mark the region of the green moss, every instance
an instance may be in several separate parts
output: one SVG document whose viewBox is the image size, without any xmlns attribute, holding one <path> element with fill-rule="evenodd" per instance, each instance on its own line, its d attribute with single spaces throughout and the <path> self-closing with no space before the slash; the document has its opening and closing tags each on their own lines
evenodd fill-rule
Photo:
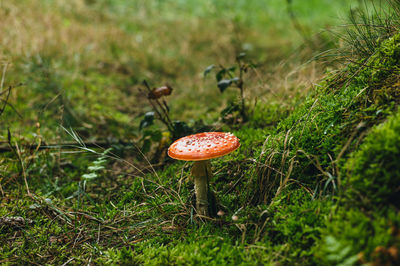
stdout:
<svg viewBox="0 0 400 266">
<path fill-rule="evenodd" d="M 399 226 L 400 226 L 399 211 L 393 208 L 383 212 L 377 209 L 367 214 L 361 210 L 354 208 L 340 208 L 327 223 L 327 227 L 321 231 L 321 239 L 316 247 L 315 254 L 318 264 L 325 265 L 354 265 L 355 261 L 363 264 L 370 263 L 380 265 L 386 264 L 391 265 L 398 264 L 398 256 L 386 251 L 391 248 L 397 250 L 400 248 Z"/>
<path fill-rule="evenodd" d="M 345 69 L 343 77 L 336 75 L 329 77 L 319 85 L 313 94 L 289 116 L 278 124 L 276 131 L 271 134 L 267 143 L 262 149 L 266 155 L 261 161 L 265 160 L 269 169 L 276 169 L 280 171 L 274 171 L 263 169 L 258 172 L 255 202 L 268 202 L 274 194 L 276 187 L 282 183 L 282 172 L 304 184 L 314 189 L 316 186 L 325 192 L 330 185 L 333 190 L 338 186 L 336 160 L 347 156 L 348 152 L 356 149 L 356 141 L 363 131 L 380 122 L 395 108 L 398 99 L 397 83 L 392 84 L 400 74 L 397 55 L 400 51 L 400 34 L 395 36 L 383 42 L 374 55 L 364 64 L 351 64 Z M 328 179 L 331 183 L 327 188 L 325 185 Z"/>
<path fill-rule="evenodd" d="M 320 230 L 325 227 L 326 217 L 334 203 L 328 199 L 312 199 L 312 195 L 308 192 L 301 189 L 293 189 L 285 192 L 276 197 L 272 203 L 262 212 L 262 218 L 265 219 L 266 232 L 263 237 L 263 241 L 273 246 L 282 248 L 282 252 L 288 263 L 291 260 L 299 262 L 302 261 L 305 263 L 311 260 L 314 250 L 320 237 Z"/>
<path fill-rule="evenodd" d="M 398 161 L 400 157 L 400 112 L 397 112 L 386 121 L 372 128 L 363 142 L 356 151 L 351 154 L 349 159 L 344 166 L 344 170 L 348 172 L 345 184 L 345 194 L 353 203 L 360 204 L 364 207 L 369 208 L 376 206 L 398 205 L 400 202 L 400 193 L 399 189 L 400 179 L 400 166 Z"/>
</svg>

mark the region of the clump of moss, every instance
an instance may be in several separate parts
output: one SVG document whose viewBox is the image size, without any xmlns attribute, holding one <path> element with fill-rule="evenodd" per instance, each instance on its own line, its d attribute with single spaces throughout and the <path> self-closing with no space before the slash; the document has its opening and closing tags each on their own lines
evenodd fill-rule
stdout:
<svg viewBox="0 0 400 266">
<path fill-rule="evenodd" d="M 263 238 L 264 242 L 271 244 L 271 246 L 280 247 L 280 253 L 281 251 L 289 264 L 291 260 L 297 261 L 302 265 L 301 261 L 306 264 L 311 259 L 317 241 L 320 237 L 321 228 L 325 228 L 325 218 L 334 203 L 328 199 L 322 200 L 312 199 L 312 195 L 308 192 L 301 189 L 295 189 L 293 190 L 288 190 L 276 197 L 272 203 L 262 212 L 262 216 L 265 220 L 266 233 Z"/>
<path fill-rule="evenodd" d="M 400 247 L 400 236 L 399 232 L 400 221 L 398 211 L 393 208 L 384 211 L 376 210 L 367 214 L 361 210 L 356 208 L 340 208 L 331 218 L 327 223 L 325 228 L 321 231 L 321 238 L 318 242 L 314 251 L 315 257 L 318 265 L 353 265 L 357 263 L 365 265 L 396 265 L 400 262 L 397 254 Z"/>
<path fill-rule="evenodd" d="M 389 204 L 398 205 L 400 202 L 400 166 L 397 159 L 400 158 L 400 111 L 383 123 L 373 128 L 367 136 L 356 152 L 352 153 L 349 160 L 345 164 L 344 169 L 348 171 L 349 175 L 346 184 L 346 195 L 354 201 L 360 203 L 365 207 L 372 207 L 378 205 L 385 205 Z"/>
</svg>

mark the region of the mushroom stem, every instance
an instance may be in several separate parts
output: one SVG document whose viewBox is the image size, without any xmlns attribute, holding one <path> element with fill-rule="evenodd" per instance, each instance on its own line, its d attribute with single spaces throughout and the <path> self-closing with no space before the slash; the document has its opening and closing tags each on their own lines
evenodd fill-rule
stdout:
<svg viewBox="0 0 400 266">
<path fill-rule="evenodd" d="M 209 160 L 204 160 L 200 161 L 195 161 L 193 165 L 191 173 L 194 181 L 195 186 L 196 204 L 196 208 L 198 215 L 209 216 L 208 208 L 209 204 L 208 199 L 208 182 L 211 177 L 211 165 Z"/>
</svg>

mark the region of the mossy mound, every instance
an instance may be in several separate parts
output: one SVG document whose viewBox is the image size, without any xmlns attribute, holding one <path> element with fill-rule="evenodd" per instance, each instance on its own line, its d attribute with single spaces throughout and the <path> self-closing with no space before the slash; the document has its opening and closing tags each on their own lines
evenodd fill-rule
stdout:
<svg viewBox="0 0 400 266">
<path fill-rule="evenodd" d="M 388 118 L 388 120 L 372 129 L 368 134 L 363 142 L 355 152 L 351 154 L 350 158 L 345 164 L 344 169 L 348 171 L 348 177 L 345 183 L 346 193 L 347 197 L 351 198 L 352 204 L 356 203 L 368 208 L 381 205 L 392 205 L 399 206 L 400 200 L 400 112 Z"/>
<path fill-rule="evenodd" d="M 276 193 L 277 187 L 290 178 L 320 193 L 335 192 L 341 184 L 341 163 L 351 151 L 357 150 L 359 144 L 370 128 L 381 122 L 396 109 L 399 98 L 398 78 L 400 74 L 399 62 L 400 58 L 400 35 L 396 35 L 383 42 L 374 55 L 363 62 L 349 64 L 341 73 L 333 73 L 318 85 L 314 93 L 307 98 L 305 102 L 290 115 L 279 123 L 276 129 L 270 136 L 260 152 L 266 155 L 262 159 L 266 167 L 262 168 L 257 174 L 254 203 L 268 203 Z"/>
<path fill-rule="evenodd" d="M 327 222 L 325 227 L 321 232 L 321 238 L 315 246 L 314 254 L 318 265 L 364 265 L 368 264 L 373 265 L 398 265 L 400 261 L 397 253 L 400 247 L 400 218 L 398 210 L 392 207 L 381 210 L 376 209 L 372 212 L 366 212 L 360 209 L 351 207 L 340 207 L 331 217 Z"/>
</svg>

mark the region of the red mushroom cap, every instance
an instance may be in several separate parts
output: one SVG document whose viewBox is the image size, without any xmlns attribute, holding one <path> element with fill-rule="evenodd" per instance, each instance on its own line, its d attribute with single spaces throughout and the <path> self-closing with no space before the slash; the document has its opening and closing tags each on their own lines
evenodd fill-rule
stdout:
<svg viewBox="0 0 400 266">
<path fill-rule="evenodd" d="M 230 133 L 218 132 L 205 132 L 184 137 L 177 140 L 169 147 L 168 151 L 168 155 L 174 159 L 190 161 L 195 161 L 206 160 L 219 157 L 228 154 L 236 149 L 240 146 L 239 139 Z"/>
</svg>

